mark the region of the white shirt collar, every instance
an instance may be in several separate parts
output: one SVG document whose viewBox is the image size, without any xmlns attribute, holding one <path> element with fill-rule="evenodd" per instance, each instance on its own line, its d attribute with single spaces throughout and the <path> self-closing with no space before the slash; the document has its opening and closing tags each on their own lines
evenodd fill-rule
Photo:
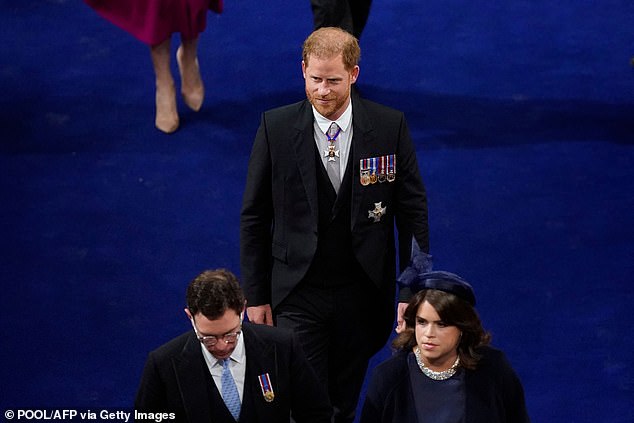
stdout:
<svg viewBox="0 0 634 423">
<path fill-rule="evenodd" d="M 343 114 L 335 121 L 344 133 L 347 131 L 351 123 L 352 117 L 352 100 L 351 97 L 349 103 Z M 325 134 L 328 130 L 330 126 L 333 121 L 322 116 L 314 107 L 312 107 L 315 120 L 320 130 Z"/>
</svg>

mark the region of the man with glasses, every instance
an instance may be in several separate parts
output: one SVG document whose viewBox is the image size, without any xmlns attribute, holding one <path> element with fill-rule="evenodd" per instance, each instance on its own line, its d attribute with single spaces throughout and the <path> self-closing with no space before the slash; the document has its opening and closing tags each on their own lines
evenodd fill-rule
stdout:
<svg viewBox="0 0 634 423">
<path fill-rule="evenodd" d="M 324 388 L 319 385 L 317 378 L 292 332 L 263 325 L 253 325 L 243 321 L 245 299 L 235 276 L 226 269 L 201 272 L 189 285 L 186 294 L 187 307 L 185 311 L 193 329 L 165 344 L 149 354 L 135 402 L 136 418 L 155 418 L 157 413 L 162 413 L 166 421 L 201 422 L 289 422 L 292 415 L 294 422 L 330 422 L 332 410 Z"/>
</svg>

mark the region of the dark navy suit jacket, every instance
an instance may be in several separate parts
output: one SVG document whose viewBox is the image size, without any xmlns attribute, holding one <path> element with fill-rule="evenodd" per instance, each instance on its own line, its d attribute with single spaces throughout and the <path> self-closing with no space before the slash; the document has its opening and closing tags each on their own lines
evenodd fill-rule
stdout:
<svg viewBox="0 0 634 423">
<path fill-rule="evenodd" d="M 254 325 L 244 322 L 243 329 L 247 366 L 240 422 L 256 422 L 269 423 L 288 422 L 291 412 L 296 422 L 330 422 L 332 410 L 325 391 L 320 385 L 299 344 L 291 332 L 285 330 L 262 325 Z M 174 412 L 178 422 L 204 423 L 215 422 L 235 423 L 213 381 L 203 356 L 200 343 L 192 330 L 172 340 L 149 354 L 135 402 L 135 409 L 142 412 Z M 275 396 L 272 402 L 265 401 L 257 376 L 269 373 Z"/>
</svg>

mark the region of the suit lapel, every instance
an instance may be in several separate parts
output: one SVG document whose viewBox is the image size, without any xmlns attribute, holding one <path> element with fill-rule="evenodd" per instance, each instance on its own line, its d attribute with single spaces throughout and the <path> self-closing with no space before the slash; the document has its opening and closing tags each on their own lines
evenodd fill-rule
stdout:
<svg viewBox="0 0 634 423">
<path fill-rule="evenodd" d="M 270 343 L 265 343 L 253 330 L 247 323 L 243 328 L 244 334 L 245 347 L 247 358 L 247 366 L 245 376 L 245 392 L 241 417 L 244 417 L 244 421 L 276 421 L 276 414 L 275 399 L 271 403 L 262 400 L 263 394 L 259 383 L 258 376 L 268 372 L 272 386 L 275 393 L 277 380 L 276 353 L 274 344 Z"/>
<path fill-rule="evenodd" d="M 358 96 L 353 95 L 352 99 L 353 103 L 353 128 L 352 151 L 353 160 L 351 164 L 352 168 L 347 170 L 352 171 L 352 193 L 351 216 L 351 231 L 354 227 L 359 213 L 359 208 L 363 201 L 364 193 L 367 191 L 361 189 L 360 179 L 360 159 L 371 157 L 375 148 L 375 131 L 371 120 L 367 113 L 362 101 Z"/>
<path fill-rule="evenodd" d="M 206 374 L 208 370 L 200 349 L 200 344 L 193 333 L 192 333 L 184 347 L 182 353 L 179 357 L 173 359 L 173 364 L 179 388 L 187 415 L 189 421 L 210 421 L 211 417 L 211 410 L 208 396 L 207 381 Z"/>
<path fill-rule="evenodd" d="M 311 210 L 313 217 L 313 221 L 317 226 L 318 212 L 318 200 L 316 174 L 315 159 L 315 145 L 313 127 L 313 123 L 314 117 L 310 103 L 306 100 L 301 104 L 298 116 L 293 128 L 294 132 L 292 141 L 296 156 L 296 164 L 299 168 L 299 171 Z"/>
<path fill-rule="evenodd" d="M 331 220 L 335 220 L 334 219 L 344 205 L 345 201 L 349 200 L 352 193 L 351 188 L 353 181 L 352 182 L 353 167 L 354 157 L 353 159 L 354 149 L 351 145 L 350 155 L 349 155 L 345 173 L 343 178 L 339 192 L 336 198 L 334 206 L 332 212 Z"/>
</svg>

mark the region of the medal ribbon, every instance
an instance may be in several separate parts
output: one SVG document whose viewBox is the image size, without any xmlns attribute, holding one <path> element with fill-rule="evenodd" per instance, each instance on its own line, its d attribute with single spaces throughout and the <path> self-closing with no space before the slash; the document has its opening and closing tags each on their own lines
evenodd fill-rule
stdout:
<svg viewBox="0 0 634 423">
<path fill-rule="evenodd" d="M 333 143 L 337 140 L 336 139 L 341 131 L 341 130 L 340 126 L 337 131 L 333 137 L 331 138 L 328 132 L 330 132 L 331 131 L 327 131 L 326 134 L 328 141 L 328 142 Z"/>
<path fill-rule="evenodd" d="M 270 381 L 268 373 L 258 376 L 263 392 L 264 393 L 269 392 L 273 392 Z"/>
</svg>

